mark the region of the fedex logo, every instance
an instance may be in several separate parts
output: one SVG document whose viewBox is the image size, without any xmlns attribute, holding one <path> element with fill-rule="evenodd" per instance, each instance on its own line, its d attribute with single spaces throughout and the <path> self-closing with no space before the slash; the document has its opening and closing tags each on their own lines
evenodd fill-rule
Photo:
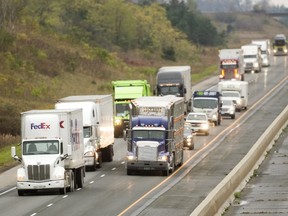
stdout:
<svg viewBox="0 0 288 216">
<path fill-rule="evenodd" d="M 36 129 L 34 130 L 39 129 L 50 129 L 50 125 L 46 124 L 47 123 L 43 123 L 37 124 L 31 123 L 31 130 Z"/>
</svg>

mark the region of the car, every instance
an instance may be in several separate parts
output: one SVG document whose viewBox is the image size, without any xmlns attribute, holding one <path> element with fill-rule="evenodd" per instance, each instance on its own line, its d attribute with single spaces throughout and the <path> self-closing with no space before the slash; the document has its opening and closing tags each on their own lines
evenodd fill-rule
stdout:
<svg viewBox="0 0 288 216">
<path fill-rule="evenodd" d="M 194 148 L 194 134 L 192 128 L 190 124 L 185 124 L 184 127 L 184 147 L 188 147 L 189 150 L 193 150 Z"/>
<path fill-rule="evenodd" d="M 191 127 L 193 132 L 200 133 L 204 133 L 205 135 L 209 135 L 209 132 L 210 124 L 206 113 L 204 113 L 198 112 L 200 113 L 194 112 L 189 112 L 186 118 L 186 123 L 190 124 Z"/>
<path fill-rule="evenodd" d="M 236 101 L 229 99 L 223 99 L 222 97 L 222 103 L 221 116 L 228 116 L 232 119 L 235 119 L 236 105 Z"/>
</svg>

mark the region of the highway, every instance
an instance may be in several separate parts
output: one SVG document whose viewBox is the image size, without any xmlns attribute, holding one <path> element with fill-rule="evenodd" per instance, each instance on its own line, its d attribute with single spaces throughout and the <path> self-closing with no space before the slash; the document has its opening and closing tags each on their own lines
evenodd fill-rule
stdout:
<svg viewBox="0 0 288 216">
<path fill-rule="evenodd" d="M 6 181 L 0 182 L 0 203 L 1 215 L 9 216 L 22 215 L 67 215 L 71 216 L 88 215 L 166 215 L 190 215 L 193 211 L 205 198 L 209 193 L 235 166 L 245 155 L 270 124 L 288 104 L 287 89 L 287 57 L 273 57 L 271 68 L 264 68 L 261 73 L 245 74 L 245 80 L 249 82 L 249 103 L 248 110 L 237 113 L 235 121 L 225 117 L 221 125 L 212 128 L 209 136 L 195 136 L 195 150 L 184 150 L 184 164 L 168 177 L 162 176 L 158 173 L 143 173 L 139 175 L 126 176 L 125 166 L 126 144 L 123 139 L 116 139 L 114 147 L 115 154 L 113 162 L 103 164 L 102 168 L 94 172 L 86 172 L 84 188 L 63 196 L 56 193 L 49 193 L 45 192 L 18 197 L 15 187 L 15 181 L 16 171 L 2 174 L 0 180 L 5 177 Z M 193 87 L 194 90 L 215 89 L 218 79 L 212 78 Z"/>
</svg>

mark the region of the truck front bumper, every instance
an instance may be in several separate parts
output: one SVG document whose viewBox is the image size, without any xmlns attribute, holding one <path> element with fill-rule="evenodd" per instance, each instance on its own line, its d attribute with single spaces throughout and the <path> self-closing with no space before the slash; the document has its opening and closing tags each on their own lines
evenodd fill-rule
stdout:
<svg viewBox="0 0 288 216">
<path fill-rule="evenodd" d="M 86 156 L 84 157 L 85 165 L 86 166 L 94 166 L 95 165 L 95 161 L 94 156 Z"/>
<path fill-rule="evenodd" d="M 36 190 L 53 189 L 64 188 L 65 184 L 65 182 L 62 178 L 62 180 L 54 180 L 37 182 L 33 181 L 18 181 L 17 184 L 17 189 L 20 190 Z"/>
<path fill-rule="evenodd" d="M 169 167 L 168 162 L 164 161 L 128 161 L 126 165 L 127 166 L 127 170 L 134 171 L 142 171 L 146 170 L 157 171 L 164 171 L 169 169 Z"/>
</svg>

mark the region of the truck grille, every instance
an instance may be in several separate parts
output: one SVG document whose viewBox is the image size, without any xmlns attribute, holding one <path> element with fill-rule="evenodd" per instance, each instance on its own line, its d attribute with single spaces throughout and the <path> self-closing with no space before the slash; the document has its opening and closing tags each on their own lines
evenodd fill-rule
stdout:
<svg viewBox="0 0 288 216">
<path fill-rule="evenodd" d="M 253 67 L 253 63 L 246 63 L 246 67 Z"/>
<path fill-rule="evenodd" d="M 138 160 L 147 161 L 157 161 L 158 150 L 157 150 L 158 148 L 157 147 L 145 146 L 138 146 Z"/>
<path fill-rule="evenodd" d="M 31 180 L 46 180 L 50 179 L 50 166 L 49 164 L 46 164 L 42 165 L 28 165 L 28 179 Z"/>
</svg>

